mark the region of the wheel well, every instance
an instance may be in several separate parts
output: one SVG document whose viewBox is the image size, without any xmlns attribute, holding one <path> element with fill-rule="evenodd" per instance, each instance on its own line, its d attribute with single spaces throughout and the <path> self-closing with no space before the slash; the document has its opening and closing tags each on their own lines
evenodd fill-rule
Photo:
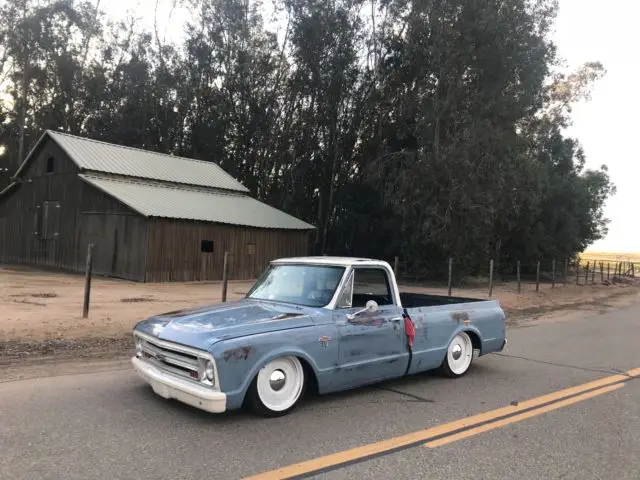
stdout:
<svg viewBox="0 0 640 480">
<path fill-rule="evenodd" d="M 305 376 L 308 380 L 307 392 L 314 395 L 318 394 L 319 389 L 318 388 L 318 381 L 315 372 L 311 366 L 307 361 L 307 360 L 299 356 L 295 356 L 300 362 L 304 370 Z"/>
<path fill-rule="evenodd" d="M 477 349 L 481 354 L 482 350 L 482 344 L 479 336 L 473 331 L 468 330 L 464 332 L 469 335 L 469 336 L 471 340 L 474 351 L 475 350 Z"/>
</svg>

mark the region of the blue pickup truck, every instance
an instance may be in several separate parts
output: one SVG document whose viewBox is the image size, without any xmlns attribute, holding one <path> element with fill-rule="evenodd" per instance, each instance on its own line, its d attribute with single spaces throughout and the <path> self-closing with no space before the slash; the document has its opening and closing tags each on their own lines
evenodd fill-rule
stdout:
<svg viewBox="0 0 640 480">
<path fill-rule="evenodd" d="M 265 416 L 278 416 L 288 413 L 297 405 L 307 388 L 322 394 L 350 389 L 437 368 L 448 377 L 459 377 L 466 373 L 475 357 L 503 350 L 506 343 L 505 315 L 497 301 L 399 292 L 393 271 L 387 262 L 367 259 L 327 257 L 302 257 L 274 260 L 242 300 L 158 315 L 139 322 L 133 332 L 136 350 L 132 363 L 139 375 L 163 398 L 172 398 L 208 412 L 221 412 L 246 406 Z"/>
</svg>

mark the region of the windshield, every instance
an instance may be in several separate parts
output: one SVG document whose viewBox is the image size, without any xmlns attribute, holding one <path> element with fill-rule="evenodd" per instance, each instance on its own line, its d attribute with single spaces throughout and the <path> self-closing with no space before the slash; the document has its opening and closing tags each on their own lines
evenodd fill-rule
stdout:
<svg viewBox="0 0 640 480">
<path fill-rule="evenodd" d="M 341 267 L 310 265 L 271 265 L 262 277 L 256 283 L 249 293 L 247 298 L 262 300 L 268 300 L 314 307 L 321 307 L 327 305 L 331 300 L 345 269 Z"/>
</svg>

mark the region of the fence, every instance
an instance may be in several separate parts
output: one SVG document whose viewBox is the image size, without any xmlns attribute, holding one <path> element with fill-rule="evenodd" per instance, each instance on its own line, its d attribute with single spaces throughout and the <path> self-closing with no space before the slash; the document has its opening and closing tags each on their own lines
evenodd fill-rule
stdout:
<svg viewBox="0 0 640 480">
<path fill-rule="evenodd" d="M 445 264 L 415 269 L 416 265 L 412 263 L 409 271 L 407 263 L 403 262 L 398 256 L 389 262 L 393 267 L 399 281 L 426 284 L 432 283 L 441 286 L 445 280 L 449 297 L 453 288 L 464 286 L 475 286 L 479 287 L 483 285 L 487 288 L 489 297 L 493 296 L 493 289 L 499 283 L 515 283 L 518 293 L 532 289 L 539 293 L 541 284 L 547 284 L 553 289 L 558 285 L 574 284 L 579 285 L 593 285 L 597 283 L 605 284 L 625 282 L 625 278 L 635 277 L 636 266 L 633 262 L 577 261 L 546 259 L 531 263 L 524 263 L 517 261 L 513 264 L 506 265 L 502 263 L 498 265 L 493 259 L 488 259 L 486 273 L 473 277 L 456 275 L 456 264 L 454 258 L 450 258 Z M 413 273 L 417 270 L 424 273 L 419 274 Z"/>
</svg>

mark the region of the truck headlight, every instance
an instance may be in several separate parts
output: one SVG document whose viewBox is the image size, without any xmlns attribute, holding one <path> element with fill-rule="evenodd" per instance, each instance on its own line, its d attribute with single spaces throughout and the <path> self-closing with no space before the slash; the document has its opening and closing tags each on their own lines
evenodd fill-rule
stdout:
<svg viewBox="0 0 640 480">
<path fill-rule="evenodd" d="M 140 355 L 141 357 L 143 352 L 142 347 L 142 341 L 139 337 L 135 336 L 134 338 L 135 342 L 136 356 L 140 357 Z"/>
<path fill-rule="evenodd" d="M 205 368 L 205 375 L 208 380 L 212 382 L 214 381 L 215 375 L 214 366 L 212 361 L 208 360 L 206 363 Z"/>
</svg>

